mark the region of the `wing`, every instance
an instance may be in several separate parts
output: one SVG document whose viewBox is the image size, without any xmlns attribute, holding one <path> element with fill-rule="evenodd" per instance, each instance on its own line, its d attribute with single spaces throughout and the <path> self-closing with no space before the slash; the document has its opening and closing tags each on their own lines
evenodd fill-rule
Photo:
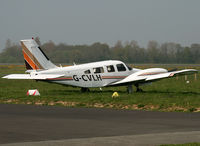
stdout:
<svg viewBox="0 0 200 146">
<path fill-rule="evenodd" d="M 198 71 L 194 69 L 187 69 L 183 70 L 177 71 L 162 73 L 153 75 L 144 75 L 144 76 L 140 74 L 137 72 L 130 75 L 125 78 L 124 79 L 114 83 L 110 84 L 110 86 L 117 85 L 135 84 L 141 83 L 142 85 L 142 83 L 151 82 L 162 79 L 172 77 L 184 75 L 197 73 Z"/>
<path fill-rule="evenodd" d="M 65 75 L 57 74 L 40 74 L 36 75 L 26 74 L 12 74 L 8 75 L 1 78 L 12 79 L 34 79 L 43 80 L 47 79 L 56 78 L 64 76 Z"/>
</svg>

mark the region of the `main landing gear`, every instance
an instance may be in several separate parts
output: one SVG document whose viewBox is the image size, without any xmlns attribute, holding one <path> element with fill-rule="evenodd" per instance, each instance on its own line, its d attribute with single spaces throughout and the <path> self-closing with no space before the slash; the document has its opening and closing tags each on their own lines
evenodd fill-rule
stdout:
<svg viewBox="0 0 200 146">
<path fill-rule="evenodd" d="M 133 93 L 133 89 L 132 85 L 128 85 L 127 87 L 127 91 L 129 95 L 130 94 Z M 139 89 L 139 84 L 137 84 L 135 85 L 136 89 L 136 92 L 143 92 L 143 91 L 140 87 Z"/>
<path fill-rule="evenodd" d="M 89 88 L 81 88 L 81 92 L 85 93 L 83 92 L 89 92 L 90 91 Z"/>
<path fill-rule="evenodd" d="M 136 89 L 136 92 L 143 92 L 143 91 L 140 87 L 139 89 L 139 84 L 137 84 L 135 85 Z"/>
</svg>

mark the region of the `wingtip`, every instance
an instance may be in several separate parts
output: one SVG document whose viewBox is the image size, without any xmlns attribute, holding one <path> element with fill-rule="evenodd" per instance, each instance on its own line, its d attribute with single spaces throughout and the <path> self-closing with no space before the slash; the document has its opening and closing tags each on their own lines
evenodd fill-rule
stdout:
<svg viewBox="0 0 200 146">
<path fill-rule="evenodd" d="M 194 69 L 190 69 L 191 71 L 198 72 L 198 70 Z"/>
<path fill-rule="evenodd" d="M 1 78 L 7 79 L 8 77 L 7 78 L 8 75 L 4 76 Z"/>
</svg>

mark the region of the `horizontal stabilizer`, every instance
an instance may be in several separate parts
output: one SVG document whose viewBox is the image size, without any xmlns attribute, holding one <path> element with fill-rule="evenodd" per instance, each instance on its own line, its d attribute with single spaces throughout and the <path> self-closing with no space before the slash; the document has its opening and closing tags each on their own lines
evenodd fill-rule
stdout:
<svg viewBox="0 0 200 146">
<path fill-rule="evenodd" d="M 8 75 L 1 78 L 12 79 L 35 79 L 40 80 L 49 79 L 56 78 L 64 76 L 62 73 L 62 75 L 60 74 L 40 74 L 36 75 L 26 74 L 12 74 Z"/>
</svg>

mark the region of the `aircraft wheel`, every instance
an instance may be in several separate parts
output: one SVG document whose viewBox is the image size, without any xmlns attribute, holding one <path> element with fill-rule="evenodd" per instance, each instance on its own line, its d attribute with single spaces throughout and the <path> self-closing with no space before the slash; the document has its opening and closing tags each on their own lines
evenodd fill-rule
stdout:
<svg viewBox="0 0 200 146">
<path fill-rule="evenodd" d="M 143 92 L 143 90 L 141 88 L 140 89 L 138 84 L 134 85 L 136 86 L 136 92 Z"/>
<path fill-rule="evenodd" d="M 142 92 L 144 91 L 140 88 L 137 88 L 136 92 Z"/>
<path fill-rule="evenodd" d="M 85 93 L 83 92 L 89 92 L 90 91 L 89 88 L 81 88 L 81 92 Z"/>
</svg>

